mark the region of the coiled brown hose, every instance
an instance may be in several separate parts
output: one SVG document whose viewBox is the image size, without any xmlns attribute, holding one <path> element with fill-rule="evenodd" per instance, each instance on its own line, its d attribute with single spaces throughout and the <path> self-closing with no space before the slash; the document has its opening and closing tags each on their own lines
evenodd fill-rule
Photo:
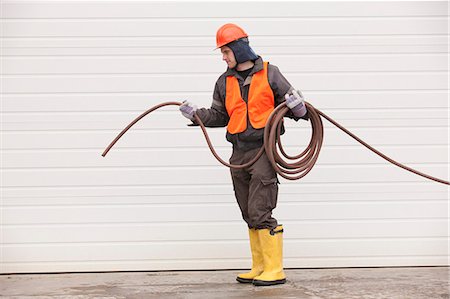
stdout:
<svg viewBox="0 0 450 299">
<path fill-rule="evenodd" d="M 205 127 L 200 118 L 195 114 L 196 121 L 200 126 L 210 149 L 215 158 L 222 164 L 228 167 L 239 169 L 248 167 L 257 161 L 264 151 L 265 151 L 272 165 L 278 174 L 284 178 L 291 180 L 296 180 L 302 178 L 311 171 L 317 160 L 322 146 L 324 133 L 321 116 L 323 117 L 370 150 L 389 162 L 395 165 L 413 173 L 426 178 L 443 184 L 450 185 L 450 182 L 423 173 L 402 164 L 388 157 L 365 142 L 322 112 L 306 102 L 307 108 L 312 129 L 312 134 L 309 144 L 305 150 L 297 155 L 291 156 L 286 153 L 280 141 L 280 135 L 283 118 L 290 109 L 283 103 L 276 107 L 269 117 L 264 132 L 264 144 L 253 159 L 247 163 L 240 165 L 236 165 L 230 164 L 223 160 L 216 152 L 211 142 Z M 152 112 L 162 107 L 172 105 L 181 106 L 182 102 L 164 102 L 153 107 L 141 114 L 135 119 L 125 128 L 117 136 L 104 151 L 102 154 L 103 158 L 119 139 L 136 123 L 141 119 Z"/>
</svg>

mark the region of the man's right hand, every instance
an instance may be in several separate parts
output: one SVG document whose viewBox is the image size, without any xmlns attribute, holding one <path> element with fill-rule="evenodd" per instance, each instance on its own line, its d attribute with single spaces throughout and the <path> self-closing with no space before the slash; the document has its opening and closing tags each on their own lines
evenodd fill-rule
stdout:
<svg viewBox="0 0 450 299">
<path fill-rule="evenodd" d="M 194 116 L 196 109 L 197 111 L 197 106 L 185 100 L 186 101 L 183 101 L 182 105 L 179 106 L 179 110 L 181 111 L 182 115 L 192 121 L 196 118 Z"/>
</svg>

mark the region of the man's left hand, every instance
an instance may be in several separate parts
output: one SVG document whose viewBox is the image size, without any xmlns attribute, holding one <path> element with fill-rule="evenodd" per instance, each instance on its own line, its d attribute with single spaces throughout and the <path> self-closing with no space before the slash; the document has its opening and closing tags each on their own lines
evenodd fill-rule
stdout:
<svg viewBox="0 0 450 299">
<path fill-rule="evenodd" d="M 300 117 L 300 118 L 306 115 L 307 111 L 305 103 L 300 91 L 294 90 L 293 90 L 291 94 L 287 93 L 285 96 L 286 101 L 286 105 L 290 108 L 292 112 L 296 117 Z"/>
</svg>

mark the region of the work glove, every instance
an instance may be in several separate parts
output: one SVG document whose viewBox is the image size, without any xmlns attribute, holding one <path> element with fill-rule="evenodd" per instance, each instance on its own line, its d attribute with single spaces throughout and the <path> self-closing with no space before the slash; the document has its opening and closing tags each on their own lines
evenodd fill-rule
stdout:
<svg viewBox="0 0 450 299">
<path fill-rule="evenodd" d="M 192 121 L 196 118 L 194 116 L 196 109 L 197 111 L 197 106 L 185 100 L 181 103 L 183 104 L 179 106 L 179 110 L 181 111 L 182 115 Z"/>
<path fill-rule="evenodd" d="M 286 102 L 286 104 L 291 110 L 294 115 L 295 116 L 300 118 L 304 117 L 307 113 L 307 109 L 302 95 L 300 91 L 296 90 L 292 90 L 291 94 L 287 93 L 285 96 Z"/>
</svg>

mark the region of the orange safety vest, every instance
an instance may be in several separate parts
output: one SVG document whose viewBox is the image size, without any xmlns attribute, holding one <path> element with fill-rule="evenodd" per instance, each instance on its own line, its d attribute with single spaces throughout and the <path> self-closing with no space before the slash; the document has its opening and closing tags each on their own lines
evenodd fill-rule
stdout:
<svg viewBox="0 0 450 299">
<path fill-rule="evenodd" d="M 253 128 L 258 129 L 264 128 L 269 116 L 274 109 L 274 95 L 268 81 L 268 62 L 264 62 L 264 66 L 263 69 L 253 74 L 249 90 L 248 99 L 247 104 L 242 98 L 238 81 L 234 76 L 228 76 L 226 79 L 226 95 L 225 104 L 230 119 L 227 127 L 228 133 L 235 134 L 243 132 L 247 129 L 247 114 Z"/>
</svg>

